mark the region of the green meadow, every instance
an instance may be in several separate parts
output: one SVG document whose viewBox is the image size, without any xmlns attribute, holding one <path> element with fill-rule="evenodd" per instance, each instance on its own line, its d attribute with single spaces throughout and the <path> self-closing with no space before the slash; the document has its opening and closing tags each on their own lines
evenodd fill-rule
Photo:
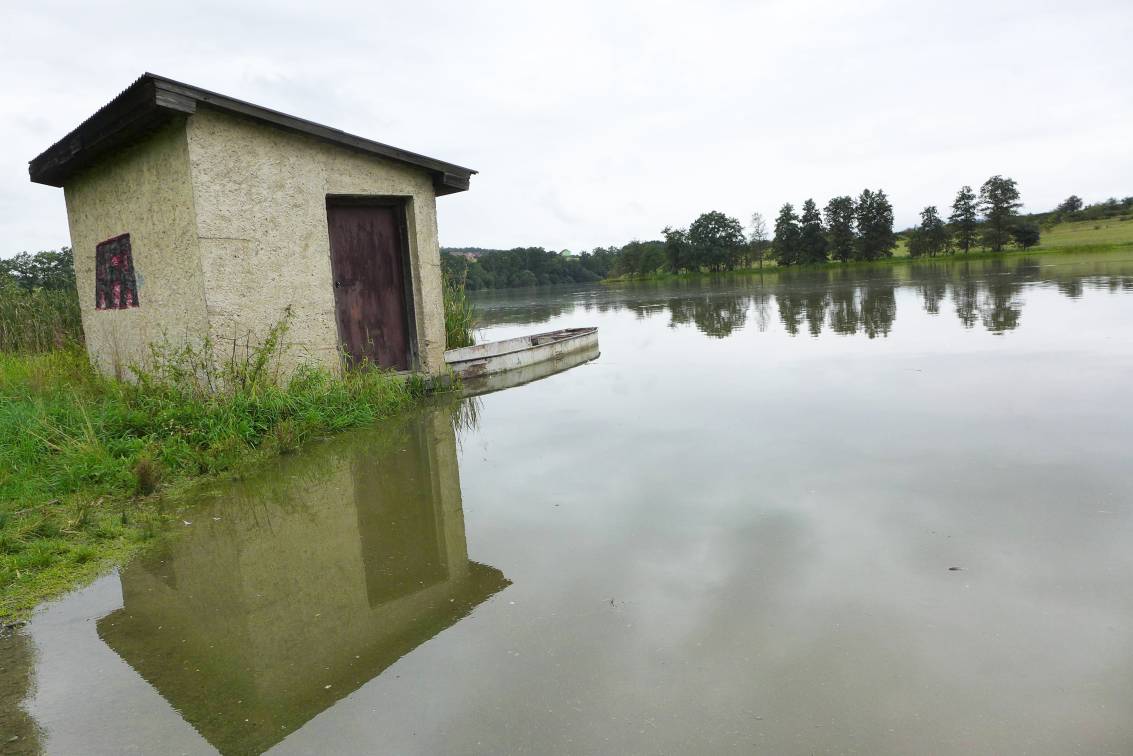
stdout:
<svg viewBox="0 0 1133 756">
<path fill-rule="evenodd" d="M 1043 229 L 1039 244 L 1026 250 L 1027 254 L 1050 252 L 1085 251 L 1105 251 L 1109 249 L 1119 249 L 1133 245 L 1133 217 L 1125 219 L 1119 218 L 1065 222 Z M 901 237 L 894 251 L 894 257 L 908 257 L 907 240 Z M 983 254 L 982 250 L 977 247 L 972 254 Z M 1009 252 L 1022 251 L 1014 248 L 1008 248 Z"/>
</svg>

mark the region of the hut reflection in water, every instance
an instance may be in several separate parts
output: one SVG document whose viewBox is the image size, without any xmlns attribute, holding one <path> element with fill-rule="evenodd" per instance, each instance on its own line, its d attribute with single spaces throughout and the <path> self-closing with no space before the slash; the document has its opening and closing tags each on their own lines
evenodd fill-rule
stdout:
<svg viewBox="0 0 1133 756">
<path fill-rule="evenodd" d="M 224 753 L 263 752 L 427 640 L 452 625 L 510 583 L 499 570 L 468 560 L 451 410 L 431 409 L 397 422 L 335 440 L 274 464 L 251 479 L 217 488 L 216 502 L 193 510 L 191 531 L 122 570 L 123 607 L 98 621 L 98 635 L 174 706 L 213 746 Z"/>
</svg>

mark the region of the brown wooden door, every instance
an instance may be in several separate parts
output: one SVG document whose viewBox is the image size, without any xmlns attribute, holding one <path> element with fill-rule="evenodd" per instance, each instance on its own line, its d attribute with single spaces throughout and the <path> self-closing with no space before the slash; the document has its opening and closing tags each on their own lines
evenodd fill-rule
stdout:
<svg viewBox="0 0 1133 756">
<path fill-rule="evenodd" d="M 410 368 L 410 341 L 406 293 L 407 283 L 399 207 L 383 205 L 328 204 L 328 221 L 333 279 L 339 335 L 346 352 L 357 365 L 364 359 L 380 366 L 405 370 Z"/>
</svg>

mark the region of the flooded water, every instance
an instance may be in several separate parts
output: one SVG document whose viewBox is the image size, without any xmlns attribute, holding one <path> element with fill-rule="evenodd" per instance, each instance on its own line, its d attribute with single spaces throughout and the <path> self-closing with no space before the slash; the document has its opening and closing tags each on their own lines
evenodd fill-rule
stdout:
<svg viewBox="0 0 1133 756">
<path fill-rule="evenodd" d="M 53 753 L 408 754 L 580 753 L 1127 754 L 1133 746 L 1133 260 L 1112 256 L 925 265 L 576 290 L 497 293 L 479 300 L 487 340 L 570 326 L 598 325 L 602 355 L 564 373 L 315 444 L 244 481 L 207 490 L 174 539 L 123 569 L 40 611 L 26 629 L 0 642 L 2 748 Z"/>
</svg>

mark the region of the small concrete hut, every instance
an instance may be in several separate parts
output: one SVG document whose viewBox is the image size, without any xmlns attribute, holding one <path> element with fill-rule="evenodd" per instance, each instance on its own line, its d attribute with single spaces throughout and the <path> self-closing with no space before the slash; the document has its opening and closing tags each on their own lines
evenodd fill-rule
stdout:
<svg viewBox="0 0 1133 756">
<path fill-rule="evenodd" d="M 87 349 L 93 363 L 106 374 L 123 376 L 131 364 L 146 365 L 154 343 L 202 345 L 211 342 L 219 359 L 231 353 L 234 344 L 256 344 L 290 311 L 291 318 L 282 357 L 284 374 L 305 361 L 337 371 L 346 360 L 367 360 L 382 367 L 435 375 L 444 371 L 445 335 L 435 197 L 468 189 L 473 170 L 382 144 L 282 113 L 147 73 L 28 165 L 31 181 L 64 188 Z"/>
</svg>

